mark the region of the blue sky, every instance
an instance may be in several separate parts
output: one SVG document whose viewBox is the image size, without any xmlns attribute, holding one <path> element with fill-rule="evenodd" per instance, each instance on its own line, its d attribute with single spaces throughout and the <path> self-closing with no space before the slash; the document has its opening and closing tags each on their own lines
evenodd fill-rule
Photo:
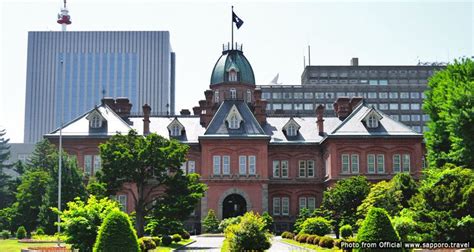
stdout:
<svg viewBox="0 0 474 252">
<path fill-rule="evenodd" d="M 474 55 L 473 48 L 473 1 L 467 1 L 290 1 L 174 1 L 128 0 L 69 0 L 68 5 L 73 24 L 67 28 L 72 31 L 99 30 L 170 30 L 171 42 L 177 58 L 176 80 L 177 88 L 177 110 L 196 106 L 208 87 L 212 68 L 221 53 L 222 45 L 230 40 L 231 4 L 244 23 L 240 30 L 235 30 L 235 41 L 243 44 L 243 50 L 253 67 L 258 84 L 267 84 L 279 72 L 282 84 L 299 84 L 303 68 L 303 58 L 307 53 L 307 45 L 311 45 L 311 65 L 348 65 L 351 57 L 359 57 L 360 65 L 413 65 L 420 61 L 451 61 L 456 58 Z M 23 133 L 26 75 L 27 31 L 61 30 L 60 26 L 56 24 L 56 16 L 63 1 L 39 0 L 35 1 L 9 0 L 0 0 L 0 77 L 0 128 L 6 128 L 11 142 L 23 142 Z"/>
</svg>

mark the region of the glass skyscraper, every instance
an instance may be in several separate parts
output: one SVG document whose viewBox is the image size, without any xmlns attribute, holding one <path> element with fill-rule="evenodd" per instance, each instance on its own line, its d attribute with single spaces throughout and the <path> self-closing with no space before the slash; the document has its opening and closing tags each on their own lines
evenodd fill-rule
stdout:
<svg viewBox="0 0 474 252">
<path fill-rule="evenodd" d="M 127 97 L 133 105 L 131 113 L 140 113 L 142 105 L 146 103 L 151 106 L 153 114 L 174 114 L 174 86 L 175 56 L 171 49 L 169 31 L 117 31 L 99 32 L 29 32 L 28 43 L 27 80 L 26 97 L 24 142 L 33 143 L 41 139 L 43 134 L 47 133 L 59 127 L 61 121 L 68 122 L 81 115 L 99 103 L 102 97 Z"/>
</svg>

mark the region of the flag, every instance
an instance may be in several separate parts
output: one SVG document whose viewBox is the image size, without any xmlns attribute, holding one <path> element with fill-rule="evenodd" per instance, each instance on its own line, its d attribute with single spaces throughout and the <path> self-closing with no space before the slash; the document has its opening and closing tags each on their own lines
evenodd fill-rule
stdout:
<svg viewBox="0 0 474 252">
<path fill-rule="evenodd" d="M 244 21 L 241 19 L 232 11 L 232 20 L 236 25 L 237 29 L 238 29 L 243 25 Z"/>
</svg>

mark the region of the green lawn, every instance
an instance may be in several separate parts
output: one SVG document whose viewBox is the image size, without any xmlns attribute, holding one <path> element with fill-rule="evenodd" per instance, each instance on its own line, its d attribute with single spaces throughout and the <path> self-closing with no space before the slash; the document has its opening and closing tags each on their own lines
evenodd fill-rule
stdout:
<svg viewBox="0 0 474 252">
<path fill-rule="evenodd" d="M 171 251 L 177 248 L 181 247 L 190 243 L 194 240 L 190 239 L 186 239 L 188 240 L 183 240 L 177 243 L 172 243 L 171 245 L 167 246 L 160 246 L 155 249 L 150 251 L 157 252 L 166 252 Z"/>
<path fill-rule="evenodd" d="M 19 243 L 18 240 L 10 239 L 8 240 L 0 240 L 0 251 L 3 252 L 19 252 L 22 248 L 33 247 L 48 247 L 55 246 L 58 244 L 56 243 Z"/>
<path fill-rule="evenodd" d="M 323 248 L 319 246 L 311 244 L 304 243 L 300 243 L 294 240 L 286 239 L 282 239 L 282 242 L 288 243 L 294 245 L 301 247 L 302 247 L 316 251 L 343 251 L 336 247 L 331 249 L 325 248 Z"/>
</svg>

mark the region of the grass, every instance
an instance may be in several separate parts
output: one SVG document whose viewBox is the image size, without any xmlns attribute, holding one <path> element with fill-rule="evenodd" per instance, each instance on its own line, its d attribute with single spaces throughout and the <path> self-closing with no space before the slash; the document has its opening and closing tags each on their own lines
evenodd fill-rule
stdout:
<svg viewBox="0 0 474 252">
<path fill-rule="evenodd" d="M 190 239 L 186 239 L 188 240 L 183 240 L 177 243 L 173 243 L 168 246 L 163 246 L 163 245 L 158 247 L 154 250 L 152 250 L 150 251 L 157 252 L 164 252 L 173 251 L 173 250 L 188 244 L 192 242 L 194 240 Z"/>
<path fill-rule="evenodd" d="M 5 252 L 17 252 L 21 251 L 22 248 L 33 247 L 48 247 L 55 246 L 58 244 L 56 243 L 19 243 L 18 240 L 14 239 L 9 239 L 7 240 L 0 240 L 0 251 Z M 64 244 L 65 243 L 61 244 L 64 245 Z"/>
<path fill-rule="evenodd" d="M 286 239 L 282 239 L 281 241 L 285 243 L 291 244 L 297 246 L 309 249 L 316 251 L 341 251 L 343 250 L 336 248 L 338 247 L 331 248 L 333 249 L 323 248 L 321 247 L 316 245 L 304 243 L 300 243 L 294 240 Z"/>
</svg>

